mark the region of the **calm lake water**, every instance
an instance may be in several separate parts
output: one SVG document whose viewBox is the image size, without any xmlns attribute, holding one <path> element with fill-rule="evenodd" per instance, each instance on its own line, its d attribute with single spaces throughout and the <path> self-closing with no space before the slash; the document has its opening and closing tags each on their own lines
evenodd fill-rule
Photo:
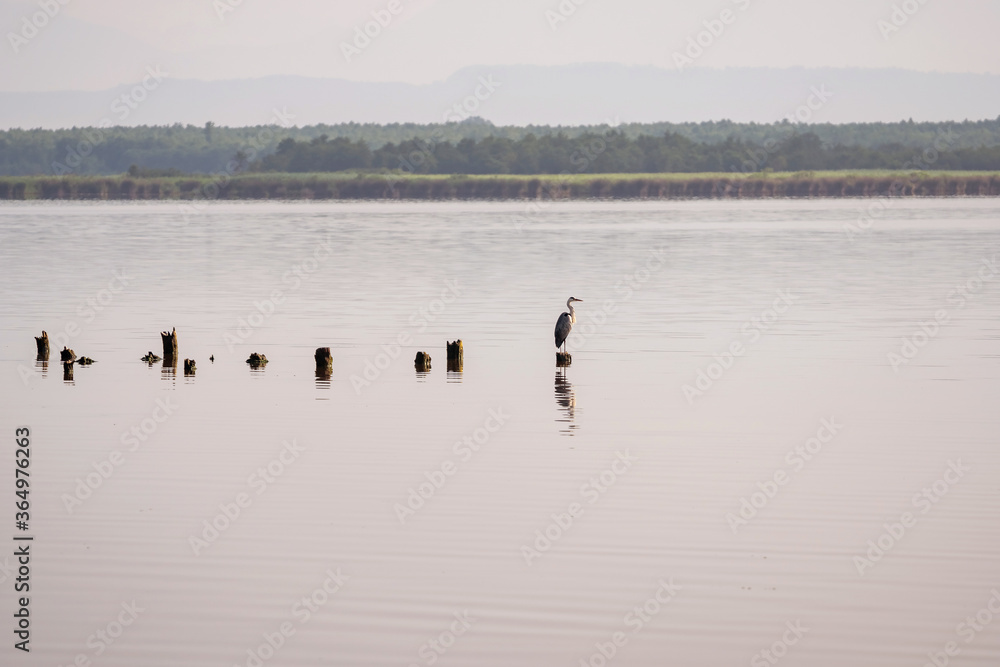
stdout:
<svg viewBox="0 0 1000 667">
<path fill-rule="evenodd" d="M 660 665 L 914 666 L 951 649 L 951 665 L 1000 665 L 1000 609 L 1000 276 L 992 266 L 1000 249 L 1000 202 L 989 200 L 893 201 L 863 228 L 857 222 L 866 201 L 567 203 L 526 211 L 524 203 L 217 204 L 186 218 L 176 204 L 6 204 L 0 208 L 0 423 L 11 450 L 16 426 L 32 428 L 32 659 L 11 648 L 13 556 L 3 559 L 4 664 L 67 665 L 81 656 L 99 666 L 318 665 L 647 666 Z M 580 298 L 571 367 L 556 369 L 551 329 L 570 295 Z M 138 360 L 147 350 L 162 353 L 159 332 L 175 327 L 182 357 L 197 360 L 196 376 Z M 98 362 L 65 378 L 57 354 L 64 342 Z M 14 535 L 12 454 L 0 475 L 6 533 Z M 53 362 L 36 364 L 32 337 L 45 328 L 53 338 Z M 463 372 L 447 371 L 445 341 L 464 340 Z M 313 351 L 332 347 L 333 376 L 316 377 Z M 416 374 L 412 359 L 419 349 L 433 355 L 432 371 Z M 257 372 L 243 362 L 254 351 L 271 361 Z"/>
</svg>

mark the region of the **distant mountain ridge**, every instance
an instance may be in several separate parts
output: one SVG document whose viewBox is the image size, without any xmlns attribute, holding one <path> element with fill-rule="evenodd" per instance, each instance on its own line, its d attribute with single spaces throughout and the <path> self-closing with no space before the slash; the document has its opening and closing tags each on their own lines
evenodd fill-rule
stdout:
<svg viewBox="0 0 1000 667">
<path fill-rule="evenodd" d="M 1000 118 L 1000 75 L 922 72 L 886 69 L 774 69 L 764 68 L 667 70 L 653 67 L 595 63 L 560 66 L 469 67 L 442 81 L 424 85 L 361 82 L 288 76 L 218 81 L 175 80 L 151 70 L 140 83 L 97 92 L 0 92 L 0 128 L 63 128 L 84 126 L 202 124 L 211 121 L 222 126 L 253 126 L 274 123 L 277 116 L 294 126 L 346 123 L 440 123 L 477 115 L 499 125 L 593 125 L 611 123 L 695 122 L 725 119 L 741 122 L 773 123 L 785 118 L 824 123 L 915 121 L 975 120 Z"/>
</svg>

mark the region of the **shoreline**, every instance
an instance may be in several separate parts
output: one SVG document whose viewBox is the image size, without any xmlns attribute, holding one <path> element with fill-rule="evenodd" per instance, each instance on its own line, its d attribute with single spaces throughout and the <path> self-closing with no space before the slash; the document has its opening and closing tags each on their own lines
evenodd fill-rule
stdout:
<svg viewBox="0 0 1000 667">
<path fill-rule="evenodd" d="M 339 172 L 318 174 L 256 173 L 160 177 L 100 176 L 48 176 L 0 177 L 0 201 L 49 200 L 165 200 L 188 201 L 211 200 L 235 201 L 280 200 L 516 200 L 648 199 L 652 200 L 717 199 L 929 197 L 1000 197 L 1000 172 L 967 172 L 853 171 L 849 172 L 792 172 L 743 174 L 717 173 L 527 175 L 412 175 Z"/>
</svg>

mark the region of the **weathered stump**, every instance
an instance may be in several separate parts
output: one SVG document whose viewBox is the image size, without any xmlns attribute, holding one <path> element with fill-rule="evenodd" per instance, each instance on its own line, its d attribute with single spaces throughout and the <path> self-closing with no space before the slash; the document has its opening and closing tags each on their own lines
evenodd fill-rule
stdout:
<svg viewBox="0 0 1000 667">
<path fill-rule="evenodd" d="M 78 365 L 84 365 L 82 366 L 92 365 L 96 361 L 91 358 L 83 356 L 76 359 L 75 362 Z"/>
<path fill-rule="evenodd" d="M 431 371 L 431 356 L 427 353 L 419 350 L 416 354 L 414 363 L 417 372 L 425 373 Z"/>
<path fill-rule="evenodd" d="M 163 353 L 164 363 L 171 366 L 176 365 L 176 360 L 178 357 L 178 342 L 175 328 L 170 332 L 161 332 L 161 336 L 163 348 Z"/>
<path fill-rule="evenodd" d="M 317 373 L 332 374 L 333 366 L 333 359 L 330 347 L 324 347 L 322 348 L 317 348 L 314 355 Z"/>
<path fill-rule="evenodd" d="M 196 364 L 195 360 L 189 359 L 184 359 L 183 366 L 185 376 L 191 376 L 195 375 L 196 369 Z"/>
<path fill-rule="evenodd" d="M 447 342 L 447 370 L 455 372 L 462 372 L 464 364 L 464 350 L 462 340 L 459 339 L 454 342 Z"/>
<path fill-rule="evenodd" d="M 265 355 L 254 352 L 247 358 L 246 363 L 253 369 L 258 369 L 264 367 L 268 362 L 268 361 Z"/>
<path fill-rule="evenodd" d="M 572 361 L 572 356 L 570 353 L 556 352 L 556 367 L 567 367 L 571 365 Z"/>
<path fill-rule="evenodd" d="M 65 364 L 72 364 L 76 359 L 76 355 L 74 351 L 66 347 L 64 347 L 60 354 L 61 361 Z"/>
<path fill-rule="evenodd" d="M 48 361 L 50 354 L 50 349 L 48 336 L 46 331 L 43 330 L 41 337 L 35 337 L 37 352 L 37 360 L 42 361 Z"/>
</svg>

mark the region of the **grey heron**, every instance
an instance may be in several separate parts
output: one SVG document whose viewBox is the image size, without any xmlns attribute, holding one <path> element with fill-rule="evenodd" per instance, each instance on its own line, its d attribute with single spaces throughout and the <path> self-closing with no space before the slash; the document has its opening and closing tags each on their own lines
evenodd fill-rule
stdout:
<svg viewBox="0 0 1000 667">
<path fill-rule="evenodd" d="M 583 301 L 574 297 L 570 297 L 567 302 L 568 311 L 561 314 L 558 319 L 554 330 L 555 342 L 556 347 L 564 346 L 567 339 L 576 321 L 575 311 L 572 303 Z M 565 352 L 565 346 L 563 351 Z"/>
</svg>

